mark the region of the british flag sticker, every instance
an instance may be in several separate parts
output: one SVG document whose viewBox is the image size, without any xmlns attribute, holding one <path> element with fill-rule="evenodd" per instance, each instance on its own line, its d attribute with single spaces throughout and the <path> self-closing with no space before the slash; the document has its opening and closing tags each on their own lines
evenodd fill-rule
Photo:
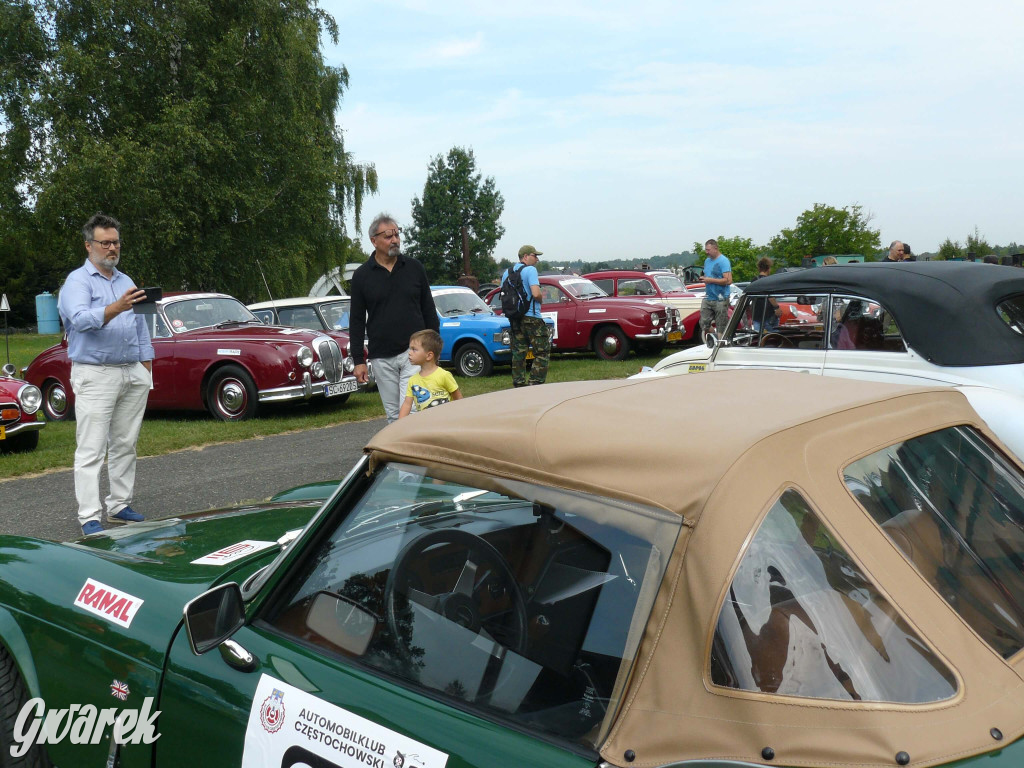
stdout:
<svg viewBox="0 0 1024 768">
<path fill-rule="evenodd" d="M 285 711 L 283 704 L 283 691 L 273 688 L 270 696 L 265 699 L 260 711 L 260 720 L 263 727 L 268 733 L 275 733 L 284 725 Z"/>
<path fill-rule="evenodd" d="M 130 693 L 127 683 L 115 679 L 110 685 L 111 695 L 120 700 L 125 701 Z"/>
</svg>

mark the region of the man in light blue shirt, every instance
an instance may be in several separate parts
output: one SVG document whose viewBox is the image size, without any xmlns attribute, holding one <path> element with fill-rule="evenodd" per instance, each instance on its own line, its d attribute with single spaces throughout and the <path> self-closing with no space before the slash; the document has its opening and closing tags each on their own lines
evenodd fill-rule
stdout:
<svg viewBox="0 0 1024 768">
<path fill-rule="evenodd" d="M 88 257 L 84 265 L 70 273 L 60 292 L 58 306 L 68 339 L 68 356 L 72 362 L 70 380 L 75 397 L 76 441 L 74 472 L 79 521 L 85 535 L 101 532 L 100 473 L 106 455 L 110 490 L 105 502 L 108 523 L 138 522 L 145 518 L 131 508 L 136 468 L 136 445 L 152 381 L 153 348 L 144 317 L 133 312 L 133 307 L 146 296 L 127 275 L 117 269 L 120 257 L 120 225 L 114 218 L 97 213 L 82 227 Z"/>
<path fill-rule="evenodd" d="M 501 285 L 508 280 L 510 270 L 515 270 L 521 278 L 525 297 L 529 302 L 523 317 L 510 319 L 513 387 L 545 384 L 550 358 L 551 338 L 541 312 L 542 293 L 536 266 L 542 253 L 531 245 L 524 245 L 518 251 L 520 263 L 503 272 Z M 532 351 L 534 360 L 529 364 L 528 355 Z"/>
<path fill-rule="evenodd" d="M 700 279 L 706 286 L 706 293 L 701 305 L 700 325 L 702 338 L 706 338 L 712 324 L 716 325 L 716 333 L 720 339 L 724 333 L 728 320 L 729 297 L 732 280 L 731 263 L 720 251 L 717 240 L 709 239 L 705 244 L 706 259 L 703 266 L 704 274 Z"/>
</svg>

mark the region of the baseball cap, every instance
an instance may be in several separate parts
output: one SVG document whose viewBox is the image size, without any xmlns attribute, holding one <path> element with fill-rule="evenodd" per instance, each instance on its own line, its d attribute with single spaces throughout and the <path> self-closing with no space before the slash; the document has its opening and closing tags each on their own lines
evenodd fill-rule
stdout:
<svg viewBox="0 0 1024 768">
<path fill-rule="evenodd" d="M 518 256 L 520 259 L 524 256 L 530 254 L 542 255 L 542 252 L 537 250 L 534 246 L 530 245 L 525 245 L 520 248 L 518 252 Z"/>
</svg>

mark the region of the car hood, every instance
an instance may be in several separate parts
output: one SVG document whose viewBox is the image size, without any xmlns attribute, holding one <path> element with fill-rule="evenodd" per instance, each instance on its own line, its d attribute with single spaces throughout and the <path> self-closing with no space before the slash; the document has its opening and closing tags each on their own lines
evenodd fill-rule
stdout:
<svg viewBox="0 0 1024 768">
<path fill-rule="evenodd" d="M 0 604 L 45 621 L 70 633 L 116 649 L 155 667 L 160 667 L 168 638 L 182 620 L 182 609 L 187 602 L 219 582 L 243 580 L 275 557 L 279 550 L 276 540 L 289 531 L 302 528 L 319 507 L 319 501 L 271 503 L 135 524 L 69 544 L 7 535 L 0 538 L 0 563 L 4 569 L 0 585 Z M 94 598 L 93 609 L 109 609 L 100 613 L 83 604 Z M 101 604 L 99 590 L 111 599 Z"/>
<path fill-rule="evenodd" d="M 508 319 L 494 314 L 474 313 L 465 313 L 460 315 L 444 316 L 439 318 L 441 328 L 466 327 L 481 328 L 499 330 L 509 326 Z"/>
<path fill-rule="evenodd" d="M 253 323 L 246 325 L 230 325 L 219 328 L 215 327 L 201 328 L 179 334 L 176 338 L 183 340 L 226 341 L 252 341 L 275 342 L 302 344 L 309 344 L 317 337 L 328 335 L 327 333 L 308 329 L 271 326 Z"/>
<path fill-rule="evenodd" d="M 650 300 L 629 298 L 625 297 L 606 297 L 582 300 L 579 300 L 583 305 L 591 309 L 604 308 L 612 311 L 621 310 L 627 307 L 644 310 L 649 312 L 659 309 L 659 304 L 663 308 L 665 303 L 655 298 Z"/>
</svg>

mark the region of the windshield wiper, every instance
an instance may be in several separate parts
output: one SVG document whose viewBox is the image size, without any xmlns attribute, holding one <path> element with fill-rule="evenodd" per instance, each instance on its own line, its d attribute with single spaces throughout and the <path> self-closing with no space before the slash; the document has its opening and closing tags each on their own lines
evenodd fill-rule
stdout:
<svg viewBox="0 0 1024 768">
<path fill-rule="evenodd" d="M 213 327 L 220 328 L 232 325 L 237 325 L 257 323 L 262 324 L 262 322 L 257 320 L 229 320 L 218 323 Z"/>
</svg>

